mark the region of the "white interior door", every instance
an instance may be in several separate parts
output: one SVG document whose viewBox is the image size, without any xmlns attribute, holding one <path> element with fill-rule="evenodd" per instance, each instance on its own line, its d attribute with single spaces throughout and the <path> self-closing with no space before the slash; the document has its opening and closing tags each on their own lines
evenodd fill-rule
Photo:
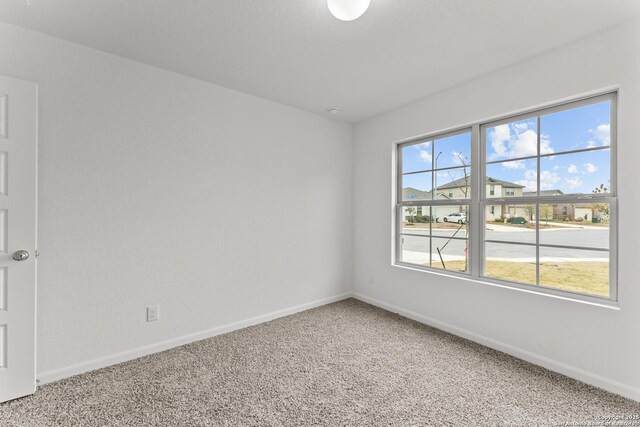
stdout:
<svg viewBox="0 0 640 427">
<path fill-rule="evenodd" d="M 0 402 L 32 394 L 35 390 L 35 318 L 36 296 L 36 184 L 37 139 L 37 86 L 33 83 L 0 76 Z"/>
</svg>

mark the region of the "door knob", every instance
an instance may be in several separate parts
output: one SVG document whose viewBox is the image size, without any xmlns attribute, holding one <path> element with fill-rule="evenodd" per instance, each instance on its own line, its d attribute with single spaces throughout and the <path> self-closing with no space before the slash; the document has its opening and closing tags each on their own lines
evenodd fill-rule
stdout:
<svg viewBox="0 0 640 427">
<path fill-rule="evenodd" d="M 13 259 L 17 261 L 23 261 L 29 258 L 30 255 L 28 251 L 24 250 L 17 250 L 13 255 Z"/>
</svg>

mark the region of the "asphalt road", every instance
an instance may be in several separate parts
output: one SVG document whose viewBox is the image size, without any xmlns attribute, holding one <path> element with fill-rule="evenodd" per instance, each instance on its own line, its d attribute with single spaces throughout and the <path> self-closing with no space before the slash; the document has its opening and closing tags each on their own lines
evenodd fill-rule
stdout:
<svg viewBox="0 0 640 427">
<path fill-rule="evenodd" d="M 540 229 L 540 244 L 566 245 L 582 247 L 588 250 L 582 250 L 559 248 L 540 248 L 542 258 L 607 258 L 607 252 L 591 251 L 587 248 L 608 248 L 609 232 L 607 228 L 590 229 L 570 228 Z M 498 258 L 535 258 L 535 247 L 505 244 L 487 243 L 485 248 L 487 257 Z M 447 245 L 448 238 L 454 234 L 455 230 L 451 229 L 433 229 L 433 248 L 439 247 L 443 254 L 456 257 L 464 255 L 465 242 L 461 240 L 450 240 Z M 535 243 L 536 235 L 534 230 L 522 230 L 516 231 L 498 231 L 486 230 L 486 239 L 499 241 L 514 242 Z M 403 250 L 407 251 L 429 253 L 429 239 L 416 236 L 404 236 Z M 404 230 L 413 234 L 428 235 L 428 230 L 410 229 Z M 457 237 L 464 237 L 464 228 L 458 232 Z"/>
</svg>

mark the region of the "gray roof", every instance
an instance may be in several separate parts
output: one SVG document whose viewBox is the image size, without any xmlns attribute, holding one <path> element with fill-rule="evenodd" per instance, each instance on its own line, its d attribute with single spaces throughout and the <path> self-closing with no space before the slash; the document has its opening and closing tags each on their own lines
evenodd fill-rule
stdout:
<svg viewBox="0 0 640 427">
<path fill-rule="evenodd" d="M 454 188 L 460 188 L 468 186 L 468 182 L 466 181 L 470 178 L 463 178 L 458 179 L 438 187 L 437 188 L 438 190 Z M 492 184 L 496 184 L 501 185 L 504 187 L 525 188 L 521 185 L 496 179 L 491 177 L 487 177 L 487 183 Z"/>
<path fill-rule="evenodd" d="M 542 196 L 557 195 L 561 195 L 566 194 L 561 191 L 562 190 L 556 189 L 552 189 L 554 190 L 544 190 L 540 191 L 540 195 Z M 535 191 L 532 191 L 528 192 L 523 192 L 523 195 L 535 195 L 538 193 Z"/>
<path fill-rule="evenodd" d="M 402 189 L 403 196 L 403 200 L 409 200 L 413 199 L 418 200 L 425 200 L 431 198 L 430 193 L 432 192 L 420 190 L 410 187 L 406 187 Z"/>
</svg>

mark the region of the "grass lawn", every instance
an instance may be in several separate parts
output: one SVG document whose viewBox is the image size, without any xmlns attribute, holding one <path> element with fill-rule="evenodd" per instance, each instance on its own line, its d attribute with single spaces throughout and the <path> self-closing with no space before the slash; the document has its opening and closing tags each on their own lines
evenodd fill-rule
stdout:
<svg viewBox="0 0 640 427">
<path fill-rule="evenodd" d="M 545 262 L 540 265 L 541 285 L 545 287 L 605 297 L 609 295 L 609 266 L 607 262 Z M 486 268 L 487 275 L 490 277 L 535 285 L 536 279 L 536 268 L 535 263 L 523 262 L 495 261 L 488 260 Z M 446 262 L 447 269 L 460 271 L 464 269 L 464 260 Z M 441 267 L 441 263 L 437 265 L 433 267 Z"/>
</svg>

